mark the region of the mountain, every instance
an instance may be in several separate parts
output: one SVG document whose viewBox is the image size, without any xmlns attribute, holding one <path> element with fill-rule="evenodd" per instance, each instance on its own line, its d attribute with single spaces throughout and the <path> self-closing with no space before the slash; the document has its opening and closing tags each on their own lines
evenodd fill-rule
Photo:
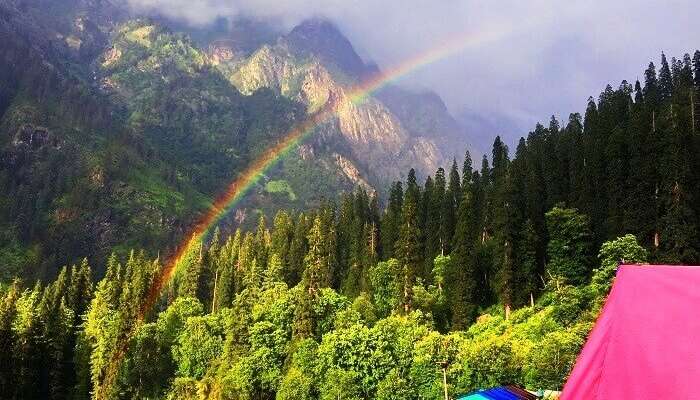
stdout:
<svg viewBox="0 0 700 400">
<path fill-rule="evenodd" d="M 495 136 L 499 135 L 509 144 L 515 145 L 520 136 L 528 129 L 521 126 L 520 122 L 509 116 L 501 113 L 487 112 L 479 112 L 469 109 L 464 109 L 455 116 L 459 123 L 470 135 L 471 143 L 479 146 L 474 149 L 488 155 L 489 148 Z"/>
<path fill-rule="evenodd" d="M 279 162 L 259 182 L 221 227 L 255 224 L 259 214 L 271 215 L 280 207 L 303 210 L 360 184 L 370 192 L 414 168 L 425 177 L 466 145 L 462 133 L 437 96 L 390 87 L 358 104 L 347 96 L 350 89 L 378 70 L 362 61 L 349 42 L 332 23 L 322 19 L 307 20 L 284 35 L 268 23 L 243 18 L 202 28 L 187 28 L 161 17 L 142 18 L 107 0 L 71 0 L 58 3 L 44 0 L 11 0 L 0 3 L 1 66 L 0 75 L 0 185 L 2 190 L 0 222 L 3 232 L 0 260 L 16 273 L 40 258 L 43 262 L 25 273 L 32 277 L 52 276 L 56 267 L 86 256 L 103 261 L 111 252 L 139 245 L 152 254 L 171 247 L 227 184 L 268 147 L 332 98 L 339 114 L 318 128 L 316 134 Z"/>
<path fill-rule="evenodd" d="M 305 22 L 296 27 L 288 34 L 280 37 L 275 44 L 263 46 L 249 57 L 242 59 L 232 57 L 224 58 L 217 55 L 230 53 L 223 47 L 214 48 L 213 53 L 229 71 L 230 80 L 242 93 L 249 94 L 265 87 L 307 105 L 310 111 L 316 110 L 332 97 L 337 104 L 338 112 L 335 140 L 339 140 L 349 147 L 351 154 L 343 155 L 349 160 L 353 160 L 369 181 L 385 182 L 400 176 L 414 166 L 424 177 L 455 155 L 455 149 L 467 147 L 464 132 L 450 115 L 437 95 L 430 93 L 415 93 L 390 85 L 361 104 L 355 104 L 347 95 L 349 89 L 380 72 L 363 62 L 350 43 L 330 21 L 316 18 Z"/>
</svg>

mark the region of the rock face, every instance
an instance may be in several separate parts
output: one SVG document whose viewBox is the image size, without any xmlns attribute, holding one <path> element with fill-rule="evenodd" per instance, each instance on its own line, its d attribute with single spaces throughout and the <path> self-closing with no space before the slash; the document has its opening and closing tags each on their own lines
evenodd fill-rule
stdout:
<svg viewBox="0 0 700 400">
<path fill-rule="evenodd" d="M 361 78 L 372 71 L 356 53 L 350 41 L 329 21 L 322 18 L 314 18 L 303 22 L 297 26 L 285 37 L 285 41 L 294 52 L 305 57 L 316 57 L 325 65 L 334 65 L 347 75 L 357 78 Z"/>
<path fill-rule="evenodd" d="M 330 22 L 320 19 L 313 19 L 296 27 L 287 35 L 279 37 L 276 44 L 263 46 L 245 59 L 227 63 L 216 51 L 212 56 L 216 63 L 228 65 L 229 79 L 244 94 L 249 95 L 263 88 L 267 88 L 306 105 L 310 113 L 319 109 L 331 99 L 335 102 L 336 141 L 343 142 L 340 146 L 350 150 L 344 156 L 347 163 L 352 161 L 364 180 L 384 182 L 399 178 L 411 168 L 416 168 L 419 174 L 429 174 L 454 156 L 461 155 L 466 147 L 466 140 L 459 126 L 450 116 L 440 98 L 432 93 L 417 94 L 391 86 L 360 101 L 350 97 L 350 90 L 371 75 L 377 73 L 376 67 L 366 65 L 356 53 L 350 43 Z"/>
<path fill-rule="evenodd" d="M 101 264 L 114 246 L 128 244 L 159 251 L 178 241 L 224 186 L 294 127 L 318 110 L 334 110 L 295 151 L 281 158 L 222 225 L 222 229 L 235 228 L 239 223 L 254 224 L 261 213 L 271 217 L 279 208 L 306 209 L 360 185 L 370 193 L 416 168 L 419 175 L 431 173 L 465 146 L 459 132 L 438 96 L 389 87 L 368 96 L 358 96 L 354 89 L 380 70 L 363 62 L 347 39 L 331 24 L 318 18 L 301 24 L 285 35 L 250 19 L 212 28 L 184 28 L 158 17 L 142 19 L 118 7 L 124 0 L 0 0 L 0 117 L 0 202 L 7 212 L 0 213 L 0 229 L 13 228 L 24 246 L 45 245 L 46 264 L 36 271 L 38 276 L 60 265 L 73 263 L 75 255 L 87 256 Z"/>
</svg>

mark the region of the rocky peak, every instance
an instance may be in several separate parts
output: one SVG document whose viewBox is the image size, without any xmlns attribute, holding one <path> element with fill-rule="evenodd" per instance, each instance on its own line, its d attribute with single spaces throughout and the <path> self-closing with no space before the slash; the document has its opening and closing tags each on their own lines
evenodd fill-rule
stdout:
<svg viewBox="0 0 700 400">
<path fill-rule="evenodd" d="M 324 63 L 335 65 L 344 73 L 355 78 L 362 77 L 367 73 L 368 69 L 353 47 L 349 40 L 343 35 L 334 23 L 327 19 L 321 18 L 315 18 L 304 21 L 283 38 L 293 50 L 303 55 L 313 55 L 317 57 Z"/>
</svg>

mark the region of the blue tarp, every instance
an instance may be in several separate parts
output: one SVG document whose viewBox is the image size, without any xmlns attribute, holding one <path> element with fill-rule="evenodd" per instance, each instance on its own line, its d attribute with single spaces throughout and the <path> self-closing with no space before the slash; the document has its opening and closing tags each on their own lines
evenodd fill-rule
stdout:
<svg viewBox="0 0 700 400">
<path fill-rule="evenodd" d="M 527 399 L 527 397 L 522 396 L 509 389 L 506 387 L 498 387 L 496 388 L 476 391 L 469 394 L 465 396 L 459 397 L 458 396 L 457 400 L 518 400 Z"/>
</svg>

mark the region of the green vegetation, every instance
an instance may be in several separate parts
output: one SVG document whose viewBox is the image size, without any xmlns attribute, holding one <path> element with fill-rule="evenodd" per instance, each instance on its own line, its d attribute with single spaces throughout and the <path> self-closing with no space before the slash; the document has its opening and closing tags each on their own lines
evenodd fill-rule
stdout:
<svg viewBox="0 0 700 400">
<path fill-rule="evenodd" d="M 330 288 L 337 260 L 328 253 L 334 229 L 327 229 L 328 210 L 318 210 L 308 230 L 300 280 L 292 272 L 297 238 L 286 214 L 280 213 L 271 232 L 264 229 L 219 240 L 218 231 L 208 249 L 195 249 L 162 295 L 162 302 L 140 324 L 137 319 L 142 302 L 162 266 L 133 251 L 124 264 L 115 257 L 109 259 L 106 276 L 92 288 L 88 263 L 64 269 L 54 283 L 23 290 L 18 281 L 4 290 L 0 304 L 0 336 L 13 351 L 2 354 L 8 367 L 0 375 L 3 392 L 24 398 L 239 398 L 334 398 L 339 395 L 354 398 L 401 399 L 440 398 L 444 367 L 450 395 L 505 382 L 516 382 L 532 388 L 560 388 L 609 290 L 619 256 L 625 256 L 627 262 L 646 262 L 646 252 L 631 235 L 603 244 L 591 282 L 575 288 L 556 275 L 550 279 L 537 302 L 506 315 L 500 307 L 488 308 L 467 330 L 445 330 L 437 320 L 450 307 L 449 294 L 443 292 L 441 275 L 451 259 L 439 255 L 435 262 L 435 285 L 425 285 L 418 280 L 411 290 L 415 297 L 409 310 L 405 307 L 404 278 L 398 273 L 399 262 L 394 258 L 370 268 L 366 290 L 352 298 L 346 289 Z M 310 219 L 302 214 L 295 225 Z"/>
<path fill-rule="evenodd" d="M 112 37 L 94 45 L 99 49 L 87 60 L 75 60 L 43 50 L 40 42 L 33 47 L 15 36 L 3 43 L 2 83 L 8 83 L 0 99 L 1 150 L 0 187 L 3 193 L 0 203 L 0 224 L 14 238 L 0 252 L 0 264 L 7 266 L 3 282 L 8 283 L 16 272 L 27 278 L 53 279 L 61 265 L 77 262 L 84 255 L 99 263 L 98 276 L 104 273 L 102 265 L 113 250 L 124 256 L 131 247 L 145 248 L 151 256 L 168 249 L 208 206 L 222 188 L 306 114 L 304 107 L 265 89 L 244 97 L 208 62 L 207 55 L 183 35 L 174 33 L 148 20 L 135 20 L 116 27 Z M 293 155 L 278 168 L 294 190 L 283 197 L 258 186 L 241 207 L 261 210 L 271 216 L 279 207 L 299 209 L 319 204 L 324 195 L 351 187 L 347 182 L 314 165 L 314 160 L 302 160 Z M 51 56 L 56 65 L 47 68 L 45 58 Z"/>
<path fill-rule="evenodd" d="M 513 157 L 499 137 L 494 141 L 492 154 L 475 167 L 468 152 L 461 169 L 457 162 L 420 182 L 414 169 L 389 187 L 387 202 L 360 189 L 328 199 L 350 185 L 319 164 L 333 165 L 327 153 L 291 154 L 268 172 L 277 179 L 255 187 L 237 211 L 260 214 L 256 228 L 250 219 L 230 236 L 217 229 L 206 242 L 191 246 L 160 294 L 149 292 L 162 277 L 168 254 L 221 188 L 307 114 L 304 107 L 267 89 L 242 96 L 191 40 L 147 20 L 128 21 L 102 39 L 96 27 L 88 37 L 65 31 L 68 47 L 41 39 L 48 35 L 22 19 L 1 3 L 0 36 L 10 38 L 0 43 L 0 131 L 0 239 L 0 396 L 11 398 L 84 399 L 144 398 L 165 399 L 439 399 L 445 375 L 450 395 L 497 384 L 518 383 L 533 388 L 560 389 L 610 289 L 618 262 L 699 263 L 700 168 L 696 100 L 700 90 L 700 53 L 669 62 L 663 55 L 659 74 L 651 63 L 642 82 L 606 88 L 597 101 L 591 98 L 584 117 L 573 113 L 563 128 L 555 118 L 520 141 Z M 55 5 L 44 13 L 61 13 L 61 29 L 72 29 L 73 6 Z M 314 150 L 329 147 L 323 137 L 307 145 Z M 142 309 L 151 294 L 156 297 L 153 309 Z M 95 44 L 83 53 L 88 38 Z"/>
<path fill-rule="evenodd" d="M 265 190 L 270 193 L 279 193 L 286 194 L 290 201 L 296 201 L 297 197 L 292 188 L 286 180 L 274 180 L 266 183 Z"/>
</svg>

